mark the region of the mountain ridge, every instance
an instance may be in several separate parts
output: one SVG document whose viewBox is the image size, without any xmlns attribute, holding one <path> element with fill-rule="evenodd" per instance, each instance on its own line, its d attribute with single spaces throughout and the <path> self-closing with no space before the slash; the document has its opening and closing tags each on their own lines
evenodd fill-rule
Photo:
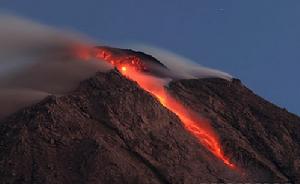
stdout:
<svg viewBox="0 0 300 184">
<path fill-rule="evenodd" d="M 168 92 L 186 108 L 191 110 L 208 120 L 219 138 L 224 154 L 238 167 L 231 169 L 209 151 L 191 134 L 187 131 L 177 115 L 173 113 L 161 104 L 157 98 L 144 90 L 135 82 L 123 75 L 117 68 L 106 73 L 100 72 L 88 79 L 81 82 L 76 89 L 62 96 L 50 96 L 38 103 L 23 109 L 5 118 L 0 121 L 0 177 L 2 183 L 192 183 L 215 182 L 219 183 L 238 182 L 284 182 L 297 183 L 300 179 L 300 134 L 300 118 L 258 96 L 241 83 L 239 79 L 226 80 L 219 78 L 189 79 L 177 79 L 170 82 L 165 88 Z M 116 58 L 127 53 L 137 58 L 146 57 L 151 61 L 152 56 L 126 49 L 114 49 L 113 51 L 119 53 Z M 108 46 L 104 49 L 113 49 Z"/>
<path fill-rule="evenodd" d="M 96 183 L 188 183 L 211 182 L 247 182 L 251 181 L 262 182 L 296 182 L 299 177 L 299 173 L 289 165 L 282 166 L 281 156 L 266 157 L 264 151 L 257 151 L 260 145 L 256 146 L 251 140 L 252 133 L 242 135 L 234 129 L 244 130 L 240 127 L 228 126 L 224 122 L 221 116 L 213 116 L 213 111 L 219 113 L 221 109 L 216 102 L 209 102 L 212 100 L 225 97 L 223 93 L 235 86 L 240 88 L 241 84 L 233 80 L 232 82 L 219 79 L 199 79 L 176 81 L 169 84 L 168 90 L 179 99 L 190 108 L 210 119 L 220 138 L 225 152 L 238 166 L 242 170 L 232 171 L 197 142 L 194 137 L 186 131 L 176 116 L 166 109 L 152 96 L 138 87 L 136 83 L 127 79 L 116 71 L 105 73 L 99 73 L 95 76 L 81 83 L 78 89 L 68 95 L 60 97 L 51 96 L 36 105 L 26 108 L 0 122 L 1 139 L 0 176 L 3 182 L 12 183 Z M 189 87 L 196 88 L 202 87 L 201 94 L 213 95 L 214 99 L 203 96 L 194 98 Z M 214 86 L 218 87 L 231 86 L 219 91 L 220 94 L 213 92 Z M 203 102 L 193 107 L 195 99 Z M 292 139 L 300 140 L 298 135 L 292 135 Z M 299 116 L 291 118 L 299 122 Z M 233 143 L 232 139 L 241 141 L 239 143 Z M 293 158 L 299 159 L 296 153 Z M 300 126 L 295 126 L 297 131 Z M 207 93 L 208 88 L 212 91 Z M 223 115 L 226 117 L 227 110 Z M 232 118 L 236 116 L 227 115 Z"/>
</svg>

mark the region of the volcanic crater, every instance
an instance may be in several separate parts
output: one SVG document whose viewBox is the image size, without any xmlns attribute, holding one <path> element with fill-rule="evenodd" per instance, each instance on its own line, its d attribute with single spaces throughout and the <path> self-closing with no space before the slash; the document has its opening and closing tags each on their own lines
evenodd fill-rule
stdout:
<svg viewBox="0 0 300 184">
<path fill-rule="evenodd" d="M 1 183 L 196 183 L 211 183 L 264 182 L 295 183 L 300 182 L 300 118 L 284 109 L 278 107 L 255 94 L 241 83 L 238 79 L 227 80 L 218 78 L 172 80 L 163 90 L 186 109 L 195 113 L 204 120 L 208 120 L 210 126 L 215 133 L 223 155 L 235 167 L 230 167 L 192 133 L 187 127 L 182 117 L 171 109 L 156 95 L 150 91 L 140 82 L 134 80 L 118 67 L 106 73 L 100 72 L 83 82 L 74 90 L 64 96 L 50 96 L 38 103 L 20 110 L 0 121 L 0 177 Z M 116 50 L 123 53 L 128 51 L 137 58 L 154 58 L 139 52 L 124 50 Z"/>
</svg>

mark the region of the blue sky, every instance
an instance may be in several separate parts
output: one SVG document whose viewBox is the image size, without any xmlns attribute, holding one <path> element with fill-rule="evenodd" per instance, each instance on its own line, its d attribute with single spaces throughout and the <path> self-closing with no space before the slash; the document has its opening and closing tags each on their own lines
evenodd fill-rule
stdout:
<svg viewBox="0 0 300 184">
<path fill-rule="evenodd" d="M 300 87 L 299 83 L 300 75 L 299 71 L 300 65 L 300 1 L 292 0 L 288 1 L 280 0 L 148 0 L 89 0 L 85 1 L 75 0 L 53 0 L 49 1 L 33 0 L 22 1 L 18 0 L 0 0 L 0 9 L 36 20 L 43 23 L 75 30 L 88 35 L 101 43 L 118 45 L 137 43 L 147 44 L 160 47 L 175 52 L 203 65 L 223 70 L 239 78 L 250 88 L 258 94 L 278 105 L 286 108 L 292 112 L 300 114 Z"/>
</svg>

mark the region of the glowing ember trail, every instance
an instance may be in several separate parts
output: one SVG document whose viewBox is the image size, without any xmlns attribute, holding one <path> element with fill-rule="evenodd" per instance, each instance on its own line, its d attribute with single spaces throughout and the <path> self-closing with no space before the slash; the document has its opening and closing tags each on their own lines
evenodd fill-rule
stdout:
<svg viewBox="0 0 300 184">
<path fill-rule="evenodd" d="M 137 82 L 140 86 L 142 88 L 147 91 L 153 95 L 158 99 L 161 104 L 174 113 L 178 116 L 184 125 L 187 130 L 196 137 L 199 142 L 203 145 L 217 157 L 222 160 L 225 164 L 231 168 L 237 168 L 224 154 L 221 148 L 221 146 L 217 137 L 206 121 L 200 118 L 194 113 L 189 110 L 185 107 L 169 94 L 167 90 L 164 87 L 164 80 L 141 72 L 141 70 L 147 69 L 143 65 L 140 59 L 132 56 L 123 57 L 113 56 L 112 53 L 106 50 L 100 50 L 96 55 L 96 57 L 114 65 L 125 76 Z"/>
</svg>

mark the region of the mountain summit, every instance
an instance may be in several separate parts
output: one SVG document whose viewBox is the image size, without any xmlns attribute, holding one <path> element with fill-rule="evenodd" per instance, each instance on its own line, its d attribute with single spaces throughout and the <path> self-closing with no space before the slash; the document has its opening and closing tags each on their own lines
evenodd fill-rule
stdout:
<svg viewBox="0 0 300 184">
<path fill-rule="evenodd" d="M 216 78 L 172 80 L 165 89 L 169 93 L 186 108 L 209 120 L 211 126 L 218 136 L 224 154 L 236 167 L 230 168 L 219 159 L 193 136 L 185 127 L 181 118 L 163 105 L 157 97 L 146 91 L 136 82 L 123 75 L 121 71 L 115 69 L 108 72 L 99 72 L 94 76 L 82 82 L 74 91 L 62 96 L 50 96 L 38 103 L 20 110 L 0 121 L 0 183 L 132 183 L 196 183 L 279 182 L 286 182 L 295 183 L 300 182 L 300 118 L 278 107 L 256 95 L 237 79 L 228 80 Z M 129 51 L 138 58 L 151 56 Z"/>
</svg>

